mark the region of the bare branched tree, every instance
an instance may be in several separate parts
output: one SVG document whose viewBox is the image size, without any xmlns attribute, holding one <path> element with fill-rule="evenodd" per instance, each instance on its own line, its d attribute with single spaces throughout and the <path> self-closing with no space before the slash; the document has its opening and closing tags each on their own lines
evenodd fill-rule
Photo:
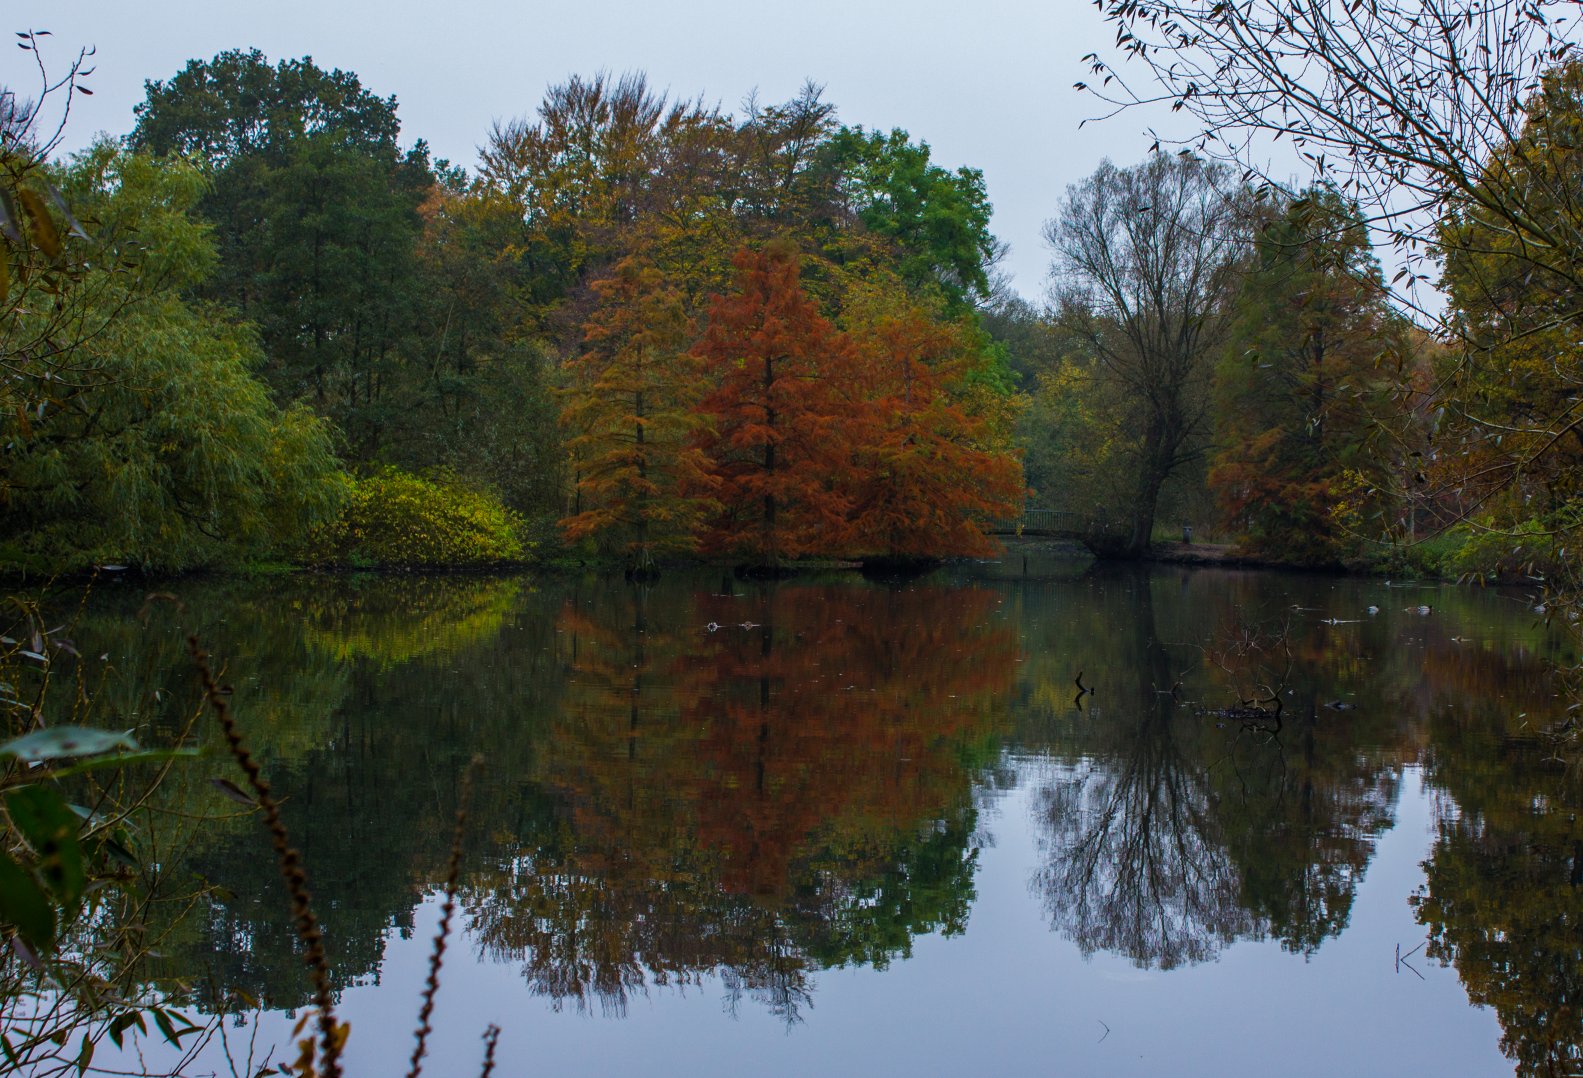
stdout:
<svg viewBox="0 0 1583 1078">
<path fill-rule="evenodd" d="M 1527 181 L 1528 162 L 1504 151 L 1521 144 L 1528 103 L 1541 88 L 1544 75 L 1572 58 L 1578 0 L 1130 0 L 1100 0 L 1101 11 L 1116 28 L 1118 45 L 1149 77 L 1140 81 L 1093 53 L 1086 57 L 1095 80 L 1077 84 L 1119 110 L 1161 101 L 1199 121 L 1188 142 L 1198 153 L 1242 165 L 1248 179 L 1283 186 L 1264 157 L 1280 139 L 1288 139 L 1319 180 L 1354 200 L 1403 253 L 1405 266 L 1394 282 L 1403 305 L 1432 316 L 1438 306 L 1430 297 L 1416 298 L 1411 286 L 1435 278 L 1430 258 L 1439 244 L 1438 224 L 1449 216 L 1469 213 L 1528 239 L 1523 257 L 1583 284 L 1583 223 L 1543 208 L 1555 204 L 1554 191 L 1535 191 Z"/>
<path fill-rule="evenodd" d="M 1243 232 L 1227 169 L 1192 156 L 1160 154 L 1134 168 L 1120 169 L 1106 161 L 1088 180 L 1069 188 L 1058 218 L 1047 223 L 1043 235 L 1055 254 L 1052 272 L 1055 299 L 1063 327 L 1085 341 L 1103 375 L 1116 384 L 1137 443 L 1124 456 L 1129 462 L 1126 534 L 1116 554 L 1137 556 L 1148 546 L 1162 486 L 1170 476 L 1202 450 L 1199 438 L 1207 421 L 1211 367 L 1227 330 L 1235 264 L 1242 250 Z"/>
<path fill-rule="evenodd" d="M 1389 285 L 1392 300 L 1447 346 L 1431 369 L 1398 372 L 1405 412 L 1416 411 L 1430 440 L 1409 454 L 1425 464 L 1405 470 L 1398 495 L 1428 508 L 1439 524 L 1494 530 L 1489 549 L 1508 548 L 1499 565 L 1532 558 L 1536 536 L 1551 541 L 1544 571 L 1553 585 L 1567 575 L 1578 592 L 1576 559 L 1564 556 L 1583 538 L 1583 486 L 1576 481 L 1583 455 L 1583 197 L 1583 57 L 1579 56 L 1581 0 L 1098 0 L 1128 61 L 1115 66 L 1091 53 L 1092 80 L 1079 84 L 1118 110 L 1163 102 L 1197 122 L 1185 145 L 1207 156 L 1242 166 L 1247 183 L 1283 188 L 1268 158 L 1285 139 L 1319 180 L 1357 204 L 1374 232 L 1395 246 L 1401 266 Z"/>
<path fill-rule="evenodd" d="M 14 174 L 21 168 L 47 160 L 58 147 L 64 135 L 74 98 L 80 94 L 91 96 L 92 91 L 82 83 L 94 71 L 91 62 L 95 50 L 82 48 L 63 73 L 51 73 L 41 51 L 51 33 L 45 29 L 15 32 L 15 44 L 29 56 L 35 69 L 35 82 L 31 96 L 19 96 L 16 86 L 0 86 L 0 157 L 7 171 Z"/>
</svg>

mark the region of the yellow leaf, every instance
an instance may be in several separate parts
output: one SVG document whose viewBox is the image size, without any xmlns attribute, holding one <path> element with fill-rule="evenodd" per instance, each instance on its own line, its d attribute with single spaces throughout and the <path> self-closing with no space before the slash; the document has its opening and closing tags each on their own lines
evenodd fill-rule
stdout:
<svg viewBox="0 0 1583 1078">
<path fill-rule="evenodd" d="M 58 257 L 61 248 L 59 235 L 43 201 L 36 193 L 23 187 L 17 192 L 23 206 L 34 221 L 34 237 L 40 248 L 51 258 Z"/>
</svg>

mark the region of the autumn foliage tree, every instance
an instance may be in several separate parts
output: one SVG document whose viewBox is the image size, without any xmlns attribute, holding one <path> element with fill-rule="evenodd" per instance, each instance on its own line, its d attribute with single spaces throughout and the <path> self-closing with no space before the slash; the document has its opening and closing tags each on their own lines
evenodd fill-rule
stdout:
<svg viewBox="0 0 1583 1078">
<path fill-rule="evenodd" d="M 1522 199 L 1535 221 L 1514 229 L 1493 215 L 1470 209 L 1447 215 L 1438 232 L 1445 255 L 1442 282 L 1451 300 L 1451 322 L 1462 347 L 1454 365 L 1444 364 L 1448 389 L 1442 434 L 1447 460 L 1458 462 L 1448 481 L 1478 524 L 1515 534 L 1508 546 L 1518 546 L 1522 534 L 1553 536 L 1552 579 L 1570 567 L 1564 549 L 1576 546 L 1583 509 L 1583 405 L 1583 367 L 1579 358 L 1579 250 L 1561 251 L 1570 262 L 1560 266 L 1554 234 L 1575 228 L 1579 195 L 1580 138 L 1583 134 L 1583 63 L 1571 61 L 1548 73 L 1525 105 L 1521 130 L 1488 163 L 1478 189 L 1488 197 Z"/>
<path fill-rule="evenodd" d="M 1377 437 L 1390 411 L 1381 359 L 1401 358 L 1406 348 L 1406 325 L 1387 305 L 1383 280 L 1357 212 L 1332 191 L 1316 188 L 1272 213 L 1259 235 L 1233 305 L 1233 320 L 1226 346 L 1215 371 L 1217 445 L 1208 480 L 1230 525 L 1253 547 L 1307 563 L 1333 563 L 1355 545 L 1348 518 L 1361 490 L 1388 487 L 1386 439 Z"/>
<path fill-rule="evenodd" d="M 645 568 L 657 553 L 692 549 L 697 529 L 708 506 L 704 456 L 695 443 L 705 426 L 698 412 L 700 359 L 689 351 L 690 323 L 677 290 L 667 284 L 659 271 L 629 257 L 608 277 L 594 284 L 601 304 L 584 327 L 589 349 L 569 364 L 570 387 L 562 417 L 577 468 L 576 489 L 579 511 L 561 522 L 568 540 L 596 537 L 619 550 L 631 564 Z"/>
<path fill-rule="evenodd" d="M 838 548 L 847 530 L 848 497 L 837 480 L 850 468 L 853 403 L 848 376 L 854 361 L 851 342 L 824 317 L 799 283 L 799 256 L 787 245 L 773 244 L 760 251 L 744 249 L 736 255 L 737 283 L 733 293 L 718 298 L 710 310 L 708 328 L 695 349 L 713 387 L 700 406 L 714 425 L 698 442 L 707 457 L 707 474 L 721 509 L 702 537 L 707 550 L 738 555 L 768 567 L 810 551 Z"/>
<path fill-rule="evenodd" d="M 964 324 L 933 318 L 926 308 L 888 290 L 872 297 L 852 321 L 864 392 L 854 432 L 858 443 L 852 472 L 848 549 L 856 554 L 894 558 L 931 558 L 949 555 L 984 556 L 995 552 L 995 545 L 985 532 L 987 522 L 1017 515 L 1024 493 L 1020 464 L 1014 455 L 994 446 L 987 416 L 975 412 L 962 392 L 975 365 L 982 361 Z"/>
</svg>

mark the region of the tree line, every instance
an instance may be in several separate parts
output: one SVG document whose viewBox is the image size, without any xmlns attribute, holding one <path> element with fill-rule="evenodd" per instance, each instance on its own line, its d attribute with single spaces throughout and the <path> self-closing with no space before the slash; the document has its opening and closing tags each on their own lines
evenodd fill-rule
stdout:
<svg viewBox="0 0 1583 1078">
<path fill-rule="evenodd" d="M 0 552 L 13 568 L 119 562 L 171 569 L 263 559 L 360 565 L 515 561 L 560 551 L 645 568 L 665 558 L 707 555 L 767 566 L 804 556 L 923 559 L 991 552 L 990 530 L 1031 503 L 1080 512 L 1099 551 L 1137 557 L 1176 521 L 1197 524 L 1271 558 L 1315 566 L 1354 563 L 1467 520 L 1438 568 L 1510 568 L 1519 536 L 1552 534 L 1573 510 L 1569 376 L 1563 362 L 1565 281 L 1533 269 L 1529 240 L 1462 206 L 1446 206 L 1435 227 L 1451 321 L 1483 344 L 1474 354 L 1415 322 L 1381 274 L 1358 193 L 1324 174 L 1306 189 L 1282 190 L 1199 153 L 1157 153 L 1131 168 L 1107 162 L 1053 203 L 1049 301 L 1036 307 L 1005 286 L 981 173 L 940 167 L 908 133 L 845 126 L 814 84 L 779 105 L 749 97 L 737 112 L 656 92 L 641 75 L 574 77 L 550 89 L 534 114 L 493 127 L 471 172 L 402 141 L 397 106 L 345 72 L 238 49 L 148 84 L 131 133 L 57 162 L 14 93 L 3 130 L 7 215 Z M 1556 188 L 1580 102 L 1578 69 L 1564 58 L 1542 75 L 1502 151 L 1502 182 Z"/>
</svg>

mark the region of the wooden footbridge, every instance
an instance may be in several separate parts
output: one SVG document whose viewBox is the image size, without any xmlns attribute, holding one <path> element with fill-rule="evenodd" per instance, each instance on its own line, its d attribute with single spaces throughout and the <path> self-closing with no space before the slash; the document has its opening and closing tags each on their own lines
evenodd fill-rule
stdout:
<svg viewBox="0 0 1583 1078">
<path fill-rule="evenodd" d="M 1019 516 L 994 523 L 989 530 L 991 534 L 999 536 L 1023 536 L 1083 540 L 1106 530 L 1103 524 L 1077 512 L 1044 508 L 1026 507 Z"/>
</svg>

